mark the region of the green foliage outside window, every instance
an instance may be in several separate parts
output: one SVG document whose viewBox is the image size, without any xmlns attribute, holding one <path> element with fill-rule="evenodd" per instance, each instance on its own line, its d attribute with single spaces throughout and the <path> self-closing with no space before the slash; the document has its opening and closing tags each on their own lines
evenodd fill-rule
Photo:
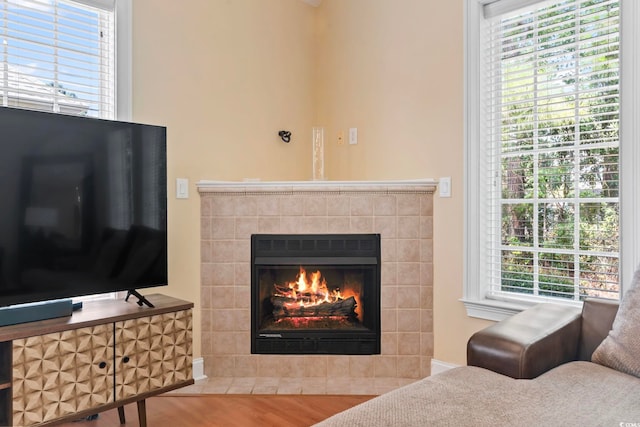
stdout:
<svg viewBox="0 0 640 427">
<path fill-rule="evenodd" d="M 500 163 L 501 191 L 501 286 L 503 291 L 577 299 L 589 296 L 617 298 L 619 237 L 619 36 L 617 32 L 607 34 L 609 21 L 619 19 L 619 3 L 602 1 L 582 2 L 581 8 L 590 12 L 580 16 L 577 26 L 573 20 L 576 4 L 564 2 L 536 18 L 524 17 L 502 31 L 512 38 L 503 46 L 501 61 L 502 88 L 500 110 L 501 159 Z"/>
</svg>

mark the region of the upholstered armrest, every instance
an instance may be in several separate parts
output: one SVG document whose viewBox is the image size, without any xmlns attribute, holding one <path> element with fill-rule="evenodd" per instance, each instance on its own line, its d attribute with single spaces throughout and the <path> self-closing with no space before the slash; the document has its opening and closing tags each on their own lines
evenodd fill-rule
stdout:
<svg viewBox="0 0 640 427">
<path fill-rule="evenodd" d="M 587 298 L 584 302 L 582 314 L 582 318 L 579 349 L 578 354 L 578 360 L 590 361 L 592 354 L 598 346 L 607 336 L 611 329 L 618 310 L 619 305 L 618 301 L 599 299 Z"/>
<path fill-rule="evenodd" d="M 581 326 L 581 309 L 552 304 L 539 304 L 476 333 L 469 340 L 467 346 L 467 365 L 482 367 L 515 378 L 533 378 L 565 362 L 576 360 Z"/>
</svg>

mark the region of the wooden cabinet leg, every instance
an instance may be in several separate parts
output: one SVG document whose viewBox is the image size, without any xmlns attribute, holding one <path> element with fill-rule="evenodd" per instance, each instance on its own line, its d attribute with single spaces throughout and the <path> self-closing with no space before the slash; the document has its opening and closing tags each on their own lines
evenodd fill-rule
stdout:
<svg viewBox="0 0 640 427">
<path fill-rule="evenodd" d="M 123 406 L 120 406 L 116 409 L 118 409 L 118 412 L 120 424 L 125 424 L 126 422 L 125 414 Z"/>
<path fill-rule="evenodd" d="M 145 427 L 147 426 L 146 417 L 146 402 L 143 398 L 143 400 L 139 400 L 137 403 L 138 410 L 139 426 L 141 427 Z"/>
</svg>

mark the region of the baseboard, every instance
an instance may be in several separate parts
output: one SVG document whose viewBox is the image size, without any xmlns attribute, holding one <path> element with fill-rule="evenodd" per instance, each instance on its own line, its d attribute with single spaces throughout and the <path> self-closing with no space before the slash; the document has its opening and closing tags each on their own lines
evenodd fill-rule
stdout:
<svg viewBox="0 0 640 427">
<path fill-rule="evenodd" d="M 431 375 L 435 375 L 453 368 L 459 367 L 460 365 L 453 364 L 437 360 L 438 359 L 431 359 Z M 207 377 L 204 373 L 204 362 L 203 358 L 193 358 L 193 377 L 195 381 L 207 379 Z"/>
<path fill-rule="evenodd" d="M 201 358 L 194 358 L 192 363 L 193 377 L 195 381 L 203 380 L 207 379 L 207 377 L 204 373 L 204 360 L 201 356 Z"/>
<path fill-rule="evenodd" d="M 460 365 L 453 364 L 433 359 L 432 358 L 431 363 L 431 375 L 435 375 L 446 371 L 453 368 L 459 367 Z"/>
</svg>

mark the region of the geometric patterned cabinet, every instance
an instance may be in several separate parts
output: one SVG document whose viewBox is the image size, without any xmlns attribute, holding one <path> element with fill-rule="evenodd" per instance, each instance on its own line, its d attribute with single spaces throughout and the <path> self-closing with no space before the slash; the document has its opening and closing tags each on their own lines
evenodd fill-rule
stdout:
<svg viewBox="0 0 640 427">
<path fill-rule="evenodd" d="M 46 424 L 53 421 L 72 420 L 137 401 L 141 422 L 145 420 L 144 399 L 174 389 L 192 384 L 192 303 L 157 294 L 146 296 L 156 308 L 140 307 L 133 302 L 113 301 L 87 302 L 82 310 L 74 313 L 71 317 L 0 327 L 0 425 L 29 426 Z"/>
<path fill-rule="evenodd" d="M 84 328 L 13 340 L 13 426 L 27 426 L 49 421 L 85 410 L 95 408 L 113 401 L 113 363 L 106 363 L 113 360 L 113 329 L 106 325 Z"/>
<path fill-rule="evenodd" d="M 192 359 L 190 350 L 192 339 L 192 319 L 191 310 L 184 310 L 176 312 L 136 319 L 132 319 L 116 323 L 116 360 L 123 360 L 116 370 L 116 399 L 120 400 L 163 388 L 175 383 L 187 381 L 192 378 Z"/>
</svg>

